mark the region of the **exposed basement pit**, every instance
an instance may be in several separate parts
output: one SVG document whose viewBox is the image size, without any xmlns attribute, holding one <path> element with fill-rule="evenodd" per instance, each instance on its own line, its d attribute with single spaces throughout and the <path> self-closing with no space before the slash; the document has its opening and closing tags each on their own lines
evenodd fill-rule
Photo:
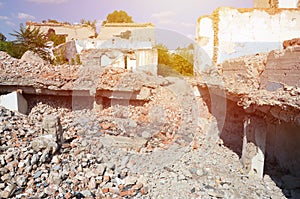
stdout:
<svg viewBox="0 0 300 199">
<path fill-rule="evenodd" d="M 220 137 L 223 141 L 224 145 L 228 147 L 240 156 L 241 161 L 243 164 L 245 173 L 263 178 L 265 174 L 269 175 L 279 188 L 280 187 L 287 198 L 295 198 L 299 197 L 300 187 L 300 122 L 299 124 L 300 113 L 298 109 L 291 107 L 283 106 L 283 107 L 267 105 L 263 106 L 254 105 L 245 110 L 237 104 L 236 96 L 227 93 L 226 100 L 224 96 L 225 91 L 213 89 L 209 89 L 206 87 L 199 87 L 201 95 L 208 107 L 209 112 L 215 117 L 218 124 Z M 222 106 L 227 108 L 225 115 L 220 111 L 216 111 L 212 106 L 212 99 Z"/>
</svg>

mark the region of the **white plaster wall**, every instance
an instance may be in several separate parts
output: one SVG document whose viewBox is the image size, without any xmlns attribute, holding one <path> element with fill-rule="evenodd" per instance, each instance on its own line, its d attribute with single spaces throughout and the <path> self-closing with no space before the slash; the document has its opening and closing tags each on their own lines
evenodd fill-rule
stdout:
<svg viewBox="0 0 300 199">
<path fill-rule="evenodd" d="M 120 35 L 122 32 L 131 31 L 131 35 L 130 40 L 133 41 L 148 41 L 154 43 L 155 41 L 155 28 L 154 26 L 150 26 L 140 27 L 135 25 L 137 24 L 132 24 L 132 26 L 128 25 L 129 26 L 102 26 L 100 30 L 100 32 L 98 36 L 98 39 L 103 40 L 109 40 L 116 37 L 116 35 Z"/>
<path fill-rule="evenodd" d="M 213 20 L 209 17 L 202 17 L 202 18 L 198 20 L 197 29 L 196 31 L 197 39 L 198 46 L 196 46 L 194 54 L 195 59 L 194 64 L 194 70 L 197 74 L 197 72 L 202 72 L 212 65 L 212 61 L 214 50 L 214 37 Z"/>
<path fill-rule="evenodd" d="M 8 93 L 10 94 L 0 96 L 0 105 L 10 110 L 17 111 L 23 114 L 26 114 L 28 106 L 27 103 L 26 99 L 19 93 L 17 92 L 11 92 L 13 93 Z"/>
<path fill-rule="evenodd" d="M 298 0 L 279 0 L 278 3 L 278 7 L 281 8 L 297 8 L 297 6 Z"/>
<path fill-rule="evenodd" d="M 135 52 L 136 58 L 136 71 L 145 71 L 150 72 L 154 75 L 157 75 L 157 71 L 158 55 L 157 49 L 154 49 L 150 50 L 138 50 Z"/>
<path fill-rule="evenodd" d="M 211 18 L 209 17 L 205 17 L 200 20 L 199 19 L 198 27 L 200 27 L 198 30 L 198 42 L 199 46 L 207 52 L 208 57 L 212 58 L 213 56 L 214 37 L 213 22 Z"/>
<path fill-rule="evenodd" d="M 275 49 L 282 49 L 282 42 L 285 40 L 299 37 L 300 33 L 300 10 L 291 10 L 283 9 L 277 13 L 272 15 L 262 10 L 258 10 L 254 9 L 249 12 L 240 12 L 236 9 L 230 8 L 221 8 L 219 11 L 219 30 L 218 34 L 219 44 L 217 54 L 217 63 L 221 63 L 228 59 L 235 58 L 247 55 L 250 55 L 262 52 L 268 52 Z"/>
<path fill-rule="evenodd" d="M 87 38 L 95 36 L 96 32 L 95 31 L 92 27 L 88 26 L 72 26 L 68 25 L 64 26 L 52 26 L 48 25 L 50 26 L 36 26 L 43 32 L 47 34 L 49 29 L 54 29 L 56 34 L 66 34 L 68 35 L 66 39 L 67 42 L 72 40 L 79 39 L 87 39 Z"/>
</svg>

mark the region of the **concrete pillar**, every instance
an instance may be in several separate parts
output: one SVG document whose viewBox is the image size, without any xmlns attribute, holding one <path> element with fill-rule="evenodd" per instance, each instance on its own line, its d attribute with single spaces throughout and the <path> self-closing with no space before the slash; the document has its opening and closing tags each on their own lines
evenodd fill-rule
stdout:
<svg viewBox="0 0 300 199">
<path fill-rule="evenodd" d="M 264 167 L 265 156 L 266 142 L 267 126 L 265 122 L 262 118 L 254 117 L 248 117 L 245 119 L 244 126 L 244 136 L 243 141 L 242 158 L 242 162 L 244 166 L 245 172 L 251 175 L 254 175 L 260 178 L 262 178 L 263 177 Z"/>
<path fill-rule="evenodd" d="M 62 126 L 60 120 L 61 119 L 57 116 L 49 115 L 46 115 L 42 123 L 42 130 L 43 134 L 48 135 L 49 135 L 49 139 L 50 138 L 60 146 L 62 145 L 63 141 L 63 133 Z"/>
<path fill-rule="evenodd" d="M 97 112 L 103 110 L 103 98 L 99 96 L 96 96 L 93 104 L 93 110 Z"/>
<path fill-rule="evenodd" d="M 11 92 L 13 93 L 8 93 L 10 94 L 0 96 L 0 106 L 2 106 L 10 110 L 17 111 L 23 114 L 25 114 L 27 113 L 28 105 L 26 100 L 22 95 L 21 93 L 17 92 Z"/>
</svg>

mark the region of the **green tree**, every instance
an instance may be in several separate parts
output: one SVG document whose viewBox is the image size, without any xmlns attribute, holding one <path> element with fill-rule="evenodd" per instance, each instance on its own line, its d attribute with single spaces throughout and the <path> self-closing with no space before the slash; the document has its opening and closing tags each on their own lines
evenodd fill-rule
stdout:
<svg viewBox="0 0 300 199">
<path fill-rule="evenodd" d="M 84 25 L 91 26 L 95 31 L 96 29 L 96 25 L 97 21 L 95 20 L 92 21 L 88 20 L 82 19 L 81 18 L 80 23 Z"/>
<path fill-rule="evenodd" d="M 54 43 L 54 47 L 55 47 L 66 42 L 66 37 L 63 35 L 56 35 L 55 33 L 51 32 L 48 36 L 47 40 L 49 41 L 53 41 Z"/>
<path fill-rule="evenodd" d="M 6 41 L 6 37 L 1 33 L 0 34 L 0 41 Z"/>
<path fill-rule="evenodd" d="M 47 53 L 44 49 L 46 48 L 46 41 L 47 43 L 46 35 L 41 32 L 39 28 L 35 28 L 29 27 L 31 26 L 26 27 L 22 24 L 20 24 L 20 30 L 18 31 L 15 30 L 14 33 L 11 33 L 12 36 L 16 37 L 16 39 L 14 42 L 15 44 L 19 44 L 24 46 L 26 49 L 34 52 L 41 56 L 43 59 L 48 60 L 49 58 Z"/>
<path fill-rule="evenodd" d="M 26 49 L 24 45 L 20 44 L 16 44 L 13 42 L 0 41 L 0 51 L 4 51 L 8 53 L 11 56 L 15 58 L 16 58 L 20 59 L 22 56 L 26 51 Z"/>
<path fill-rule="evenodd" d="M 105 21 L 103 21 L 103 25 L 107 23 L 133 23 L 132 17 L 128 15 L 125 11 L 122 10 L 118 11 L 116 10 L 112 13 L 108 14 L 108 15 Z"/>
<path fill-rule="evenodd" d="M 175 70 L 179 72 L 181 74 L 185 76 L 192 76 L 193 74 L 193 62 L 188 61 L 187 59 L 180 55 L 175 53 L 171 55 L 171 67 Z"/>
<path fill-rule="evenodd" d="M 193 74 L 193 51 L 190 46 L 187 48 L 182 48 L 178 47 L 173 54 L 170 54 L 168 50 L 164 45 L 160 44 L 159 43 L 156 47 L 158 51 L 158 74 L 164 76 L 183 76 L 181 75 L 188 76 L 192 76 Z"/>
<path fill-rule="evenodd" d="M 158 64 L 169 65 L 170 63 L 170 57 L 167 47 L 161 44 L 160 44 L 156 45 L 156 46 L 158 53 Z"/>
</svg>

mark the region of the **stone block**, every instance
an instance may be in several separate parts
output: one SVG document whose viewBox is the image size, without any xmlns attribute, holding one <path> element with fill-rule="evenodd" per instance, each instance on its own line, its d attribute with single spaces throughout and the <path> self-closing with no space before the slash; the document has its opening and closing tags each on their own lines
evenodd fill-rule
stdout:
<svg viewBox="0 0 300 199">
<path fill-rule="evenodd" d="M 27 113 L 28 105 L 26 100 L 22 95 L 21 93 L 17 92 L 11 92 L 13 93 L 8 93 L 10 94 L 0 96 L 0 106 L 2 106 L 8 109 L 13 111 L 17 111 L 23 114 L 25 114 Z"/>
</svg>

